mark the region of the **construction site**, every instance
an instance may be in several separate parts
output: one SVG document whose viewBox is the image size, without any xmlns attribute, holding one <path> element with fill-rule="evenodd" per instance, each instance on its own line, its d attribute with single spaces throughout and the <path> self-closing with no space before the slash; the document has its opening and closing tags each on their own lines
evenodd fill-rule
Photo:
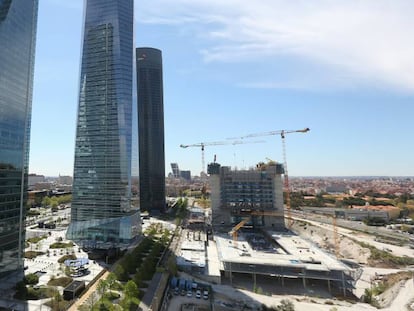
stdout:
<svg viewBox="0 0 414 311">
<path fill-rule="evenodd" d="M 358 301 L 368 302 L 375 306 L 398 308 L 407 301 L 400 288 L 412 287 L 407 278 L 414 272 L 405 266 L 406 271 L 397 270 L 412 256 L 413 251 L 404 245 L 390 245 L 369 234 L 369 231 L 347 229 L 342 214 L 333 213 L 321 215 L 315 210 L 291 210 L 289 181 L 286 156 L 285 135 L 292 133 L 308 133 L 309 127 L 301 130 L 268 132 L 247 135 L 236 141 L 208 142 L 180 146 L 184 148 L 191 147 L 201 148 L 202 175 L 208 177 L 210 208 L 193 200 L 189 213 L 181 233 L 181 242 L 176 252 L 178 268 L 193 277 L 212 284 L 216 296 L 214 301 L 216 308 L 225 306 L 242 310 L 255 294 L 263 294 L 255 297 L 256 301 L 268 302 L 264 297 L 288 297 L 295 300 L 307 310 L 313 310 L 307 303 L 315 303 L 324 310 L 323 304 L 335 305 L 348 310 Z M 216 157 L 207 167 L 207 175 L 204 171 L 205 163 L 204 149 L 208 146 L 257 143 L 242 139 L 279 134 L 282 140 L 283 164 L 267 158 L 265 162 L 260 162 L 248 169 L 235 169 L 216 163 Z M 389 283 L 382 282 L 383 275 L 389 275 Z M 226 288 L 235 289 L 225 295 Z M 376 293 L 373 299 L 366 293 Z"/>
<path fill-rule="evenodd" d="M 351 267 L 338 260 L 335 255 L 325 252 L 310 242 L 293 233 L 290 228 L 285 226 L 285 215 L 283 205 L 283 186 L 282 175 L 284 171 L 282 164 L 270 162 L 266 164 L 261 164 L 251 170 L 232 170 L 228 167 L 222 167 L 217 163 L 213 163 L 208 166 L 209 179 L 211 190 L 211 220 L 214 233 L 210 240 L 216 245 L 220 274 L 223 282 L 228 282 L 232 285 L 235 279 L 248 276 L 253 280 L 254 288 L 259 287 L 259 280 L 264 280 L 270 278 L 269 282 L 279 284 L 282 290 L 286 283 L 296 282 L 306 290 L 308 286 L 324 286 L 328 292 L 346 296 L 355 288 L 355 282 L 361 272 L 357 267 Z"/>
<path fill-rule="evenodd" d="M 184 271 L 202 273 L 213 282 L 233 284 L 244 278 L 253 285 L 253 291 L 267 282 L 278 285 L 283 290 L 286 283 L 295 282 L 305 290 L 316 285 L 324 287 L 327 292 L 347 296 L 355 287 L 355 283 L 362 271 L 356 266 L 352 267 L 338 260 L 334 254 L 323 251 L 316 245 L 298 236 L 291 231 L 290 203 L 288 199 L 285 210 L 283 195 L 284 190 L 289 194 L 289 186 L 285 148 L 285 135 L 289 133 L 305 133 L 310 130 L 306 128 L 301 130 L 291 131 L 278 131 L 248 135 L 242 138 L 269 135 L 280 135 L 283 143 L 284 164 L 271 161 L 258 163 L 255 168 L 244 170 L 233 170 L 216 162 L 210 163 L 207 170 L 210 190 L 211 210 L 205 217 L 206 225 L 212 227 L 211 234 L 201 235 L 197 241 L 191 239 L 198 235 L 191 229 L 200 228 L 203 219 L 201 210 L 192 210 L 189 217 L 186 234 L 178 256 L 178 264 Z M 202 155 L 202 164 L 204 168 L 204 148 L 209 145 L 229 144 L 225 142 L 214 142 L 180 146 L 184 148 L 191 147 L 201 147 Z M 206 244 L 205 253 L 202 253 L 202 241 Z M 239 143 L 248 143 L 246 140 Z"/>
</svg>

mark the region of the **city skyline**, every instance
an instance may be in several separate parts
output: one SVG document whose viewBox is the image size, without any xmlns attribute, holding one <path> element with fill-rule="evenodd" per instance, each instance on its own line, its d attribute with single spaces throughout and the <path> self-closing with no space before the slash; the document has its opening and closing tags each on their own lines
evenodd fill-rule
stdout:
<svg viewBox="0 0 414 311">
<path fill-rule="evenodd" d="M 287 136 L 287 152 L 289 175 L 294 176 L 414 176 L 414 161 L 411 156 L 410 135 L 414 130 L 410 117 L 414 111 L 414 92 L 412 48 L 409 42 L 414 28 L 409 13 L 414 6 L 403 1 L 376 1 L 333 3 L 319 0 L 310 5 L 303 2 L 293 3 L 286 1 L 263 1 L 255 4 L 238 1 L 205 3 L 201 1 L 171 3 L 159 0 L 154 2 L 136 5 L 136 32 L 135 41 L 137 46 L 152 46 L 163 50 L 164 66 L 164 86 L 166 163 L 176 162 L 197 176 L 201 170 L 201 152 L 198 148 L 180 149 L 178 145 L 221 140 L 253 133 L 284 129 L 312 128 L 309 133 Z M 78 84 L 82 5 L 82 1 L 67 2 L 56 0 L 44 0 L 39 9 L 38 44 L 34 91 L 30 172 L 52 176 L 72 174 Z M 211 147 L 206 148 L 206 163 L 211 162 L 215 154 L 220 163 L 241 168 L 253 166 L 267 157 L 282 162 L 281 138 L 269 136 L 264 144 Z"/>
</svg>

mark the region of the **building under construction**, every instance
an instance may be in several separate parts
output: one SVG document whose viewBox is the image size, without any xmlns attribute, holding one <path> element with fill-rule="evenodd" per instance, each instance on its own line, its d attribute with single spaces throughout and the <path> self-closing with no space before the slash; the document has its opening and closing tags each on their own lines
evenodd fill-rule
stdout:
<svg viewBox="0 0 414 311">
<path fill-rule="evenodd" d="M 283 207 L 283 186 L 282 175 L 284 172 L 283 165 L 273 162 L 266 164 L 259 164 L 255 169 L 247 170 L 233 170 L 229 167 L 222 166 L 217 163 L 212 163 L 208 165 L 209 180 L 211 191 L 212 226 L 224 225 L 234 225 L 239 223 L 244 220 L 246 224 L 254 228 L 266 228 L 279 231 L 285 229 Z"/>
<path fill-rule="evenodd" d="M 278 281 L 283 288 L 287 282 L 300 282 L 305 289 L 311 284 L 320 284 L 328 289 L 331 293 L 340 291 L 345 296 L 347 291 L 352 290 L 360 274 L 360 270 L 345 264 L 312 243 L 305 240 L 286 229 L 284 220 L 283 189 L 282 175 L 284 171 L 283 165 L 275 162 L 257 165 L 255 169 L 247 170 L 232 170 L 217 163 L 213 163 L 208 166 L 209 179 L 211 191 L 211 221 L 214 233 L 213 237 L 217 259 L 209 259 L 208 271 L 219 271 L 220 278 L 226 278 L 232 285 L 234 279 L 246 275 L 252 275 L 255 284 L 261 279 L 267 277 Z M 218 262 L 218 266 L 215 270 L 210 265 L 214 262 Z"/>
</svg>

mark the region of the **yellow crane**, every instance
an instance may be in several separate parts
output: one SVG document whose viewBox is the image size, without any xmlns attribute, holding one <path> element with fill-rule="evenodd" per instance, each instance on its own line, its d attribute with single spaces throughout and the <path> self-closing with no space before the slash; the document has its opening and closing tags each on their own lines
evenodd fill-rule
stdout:
<svg viewBox="0 0 414 311">
<path fill-rule="evenodd" d="M 230 230 L 229 233 L 233 238 L 234 245 L 237 247 L 238 235 L 238 231 L 250 220 L 252 216 L 282 216 L 284 212 L 274 211 L 253 210 L 243 217 L 243 219 Z"/>
<path fill-rule="evenodd" d="M 283 153 L 284 165 L 284 186 L 286 194 L 287 217 L 288 221 L 288 228 L 290 229 L 293 223 L 290 211 L 291 206 L 290 205 L 290 188 L 288 174 L 287 161 L 286 152 L 285 135 L 292 133 L 306 133 L 310 131 L 310 128 L 303 128 L 305 129 L 293 130 L 279 130 L 267 132 L 257 133 L 250 134 L 245 136 L 239 137 L 239 139 L 266 136 L 280 135 L 282 142 Z"/>
<path fill-rule="evenodd" d="M 181 144 L 180 147 L 183 148 L 193 147 L 197 147 L 201 148 L 202 172 L 205 173 L 205 153 L 204 151 L 206 146 L 230 145 L 248 144 L 253 143 L 262 143 L 265 141 L 246 141 L 240 140 L 238 141 L 225 141 L 207 142 L 203 142 L 192 144 Z"/>
</svg>

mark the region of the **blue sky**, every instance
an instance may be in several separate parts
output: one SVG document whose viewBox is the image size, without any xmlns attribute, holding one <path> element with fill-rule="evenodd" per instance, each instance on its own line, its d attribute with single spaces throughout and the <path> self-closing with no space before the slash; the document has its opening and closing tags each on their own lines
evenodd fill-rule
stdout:
<svg viewBox="0 0 414 311">
<path fill-rule="evenodd" d="M 339 1 L 321 0 L 259 0 L 253 1 L 231 0 L 155 0 L 135 2 L 136 33 L 135 46 L 149 46 L 161 49 L 163 53 L 166 165 L 166 174 L 170 171 L 170 162 L 177 162 L 181 169 L 190 169 L 194 175 L 201 171 L 201 151 L 197 148 L 182 149 L 178 145 L 223 140 L 252 133 L 286 129 L 312 128 L 308 134 L 290 134 L 286 139 L 289 174 L 293 176 L 336 176 L 375 175 L 414 176 L 414 164 L 412 136 L 414 132 L 414 40 L 413 1 L 359 0 Z M 72 175 L 78 90 L 83 0 L 42 0 L 39 9 L 31 139 L 30 172 L 52 176 L 63 174 Z M 212 161 L 215 154 L 219 163 L 240 168 L 253 166 L 267 157 L 282 162 L 282 144 L 278 135 L 256 138 L 266 143 L 206 147 L 206 162 Z"/>
</svg>

